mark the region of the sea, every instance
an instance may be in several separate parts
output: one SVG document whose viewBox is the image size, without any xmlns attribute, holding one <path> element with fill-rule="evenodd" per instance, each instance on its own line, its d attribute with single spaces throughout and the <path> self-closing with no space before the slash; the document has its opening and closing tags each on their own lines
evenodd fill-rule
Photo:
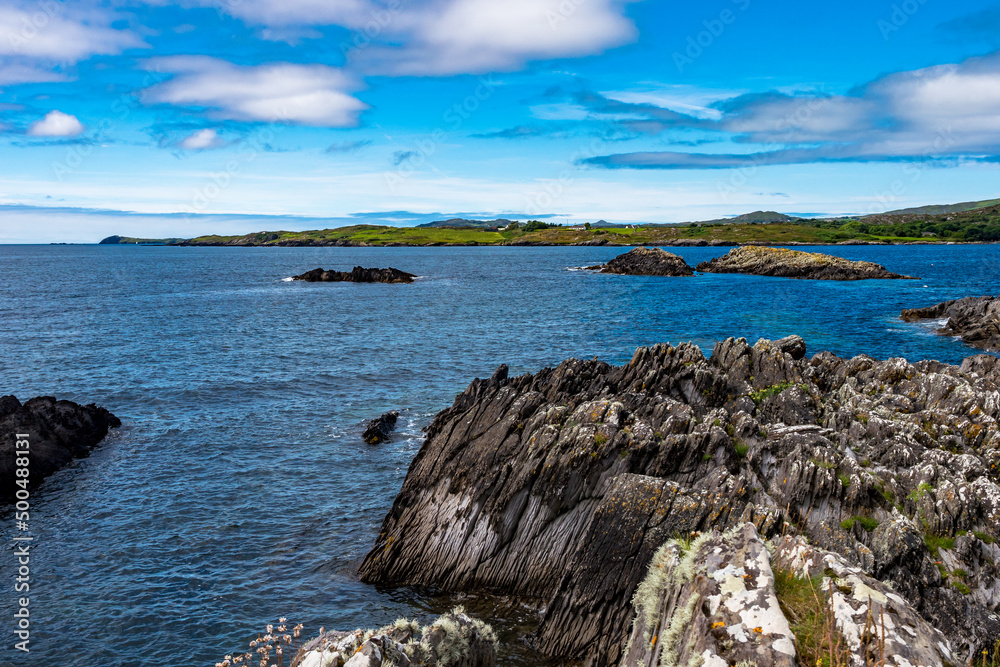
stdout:
<svg viewBox="0 0 1000 667">
<path fill-rule="evenodd" d="M 209 666 L 238 651 L 279 616 L 304 625 L 304 636 L 325 628 L 375 627 L 405 615 L 427 622 L 455 599 L 440 599 L 431 591 L 381 589 L 361 583 L 355 574 L 421 445 L 423 428 L 472 381 L 508 363 L 512 374 L 531 373 L 574 356 L 624 364 L 639 346 L 690 341 L 709 353 L 722 338 L 803 336 L 810 351 L 957 362 L 978 351 L 934 331 L 935 323 L 903 323 L 899 311 L 955 298 L 1000 293 L 1000 245 L 803 247 L 877 264 L 920 279 L 842 282 L 708 274 L 687 278 L 617 276 L 579 270 L 608 260 L 626 249 L 602 247 L 249 248 L 68 245 L 0 245 L 0 393 L 26 399 L 43 394 L 107 407 L 124 422 L 95 451 L 50 477 L 31 499 L 30 655 L 14 650 L 14 520 L 9 510 L 0 519 L 5 554 L 0 577 L 0 664 L 96 667 L 139 664 Z M 420 276 L 413 284 L 301 283 L 288 278 L 314 268 L 349 270 L 355 265 L 398 268 Z M 390 409 L 401 412 L 392 441 L 374 447 L 361 441 L 364 422 Z M 504 630 L 505 664 L 526 664 L 516 636 L 526 620 L 484 610 Z M 692 264 L 724 254 L 726 248 L 668 248 Z"/>
</svg>

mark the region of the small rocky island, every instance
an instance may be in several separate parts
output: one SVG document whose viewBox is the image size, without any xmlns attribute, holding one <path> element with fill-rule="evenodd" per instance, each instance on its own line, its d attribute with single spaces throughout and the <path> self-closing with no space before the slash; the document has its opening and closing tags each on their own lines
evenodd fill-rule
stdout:
<svg viewBox="0 0 1000 667">
<path fill-rule="evenodd" d="M 68 400 L 57 400 L 52 397 L 36 397 L 22 404 L 14 395 L 0 397 L 0 434 L 4 435 L 0 443 L 0 482 L 4 486 L 0 498 L 0 504 L 13 502 L 15 495 L 15 453 L 16 449 L 14 434 L 28 433 L 29 484 L 31 488 L 37 487 L 43 479 L 76 458 L 86 457 L 105 437 L 110 429 L 121 426 L 120 420 L 106 409 L 92 404 L 83 406 Z"/>
<path fill-rule="evenodd" d="M 733 249 L 723 256 L 697 265 L 696 271 L 708 273 L 733 273 L 804 279 L 838 280 L 891 279 L 914 279 L 913 277 L 892 273 L 879 264 L 863 261 L 853 261 L 830 255 L 778 248 L 758 246 L 742 246 Z"/>
<path fill-rule="evenodd" d="M 606 264 L 588 267 L 588 269 L 606 273 L 629 275 L 665 276 L 693 276 L 693 271 L 682 258 L 675 254 L 656 248 L 638 247 L 614 258 Z"/>
<path fill-rule="evenodd" d="M 943 302 L 930 307 L 902 310 L 901 319 L 910 322 L 925 320 L 938 320 L 947 318 L 946 323 L 936 331 L 942 335 L 957 336 L 971 346 L 990 351 L 1000 351 L 1000 297 L 983 296 L 965 298 Z"/>
<path fill-rule="evenodd" d="M 309 282 L 344 282 L 367 283 L 412 283 L 417 276 L 391 267 L 382 269 L 378 268 L 367 268 L 356 266 L 351 272 L 335 271 L 329 271 L 319 268 L 307 272 L 293 277 L 294 280 Z"/>
<path fill-rule="evenodd" d="M 708 359 L 691 343 L 640 348 L 626 365 L 574 359 L 532 375 L 510 377 L 503 365 L 487 380 L 478 379 L 433 421 L 374 546 L 359 568 L 362 581 L 384 586 L 419 586 L 452 593 L 495 594 L 535 605 L 541 622 L 530 641 L 540 656 L 594 665 L 779 665 L 816 664 L 817 655 L 836 655 L 837 664 L 965 665 L 1000 640 L 1000 544 L 1000 359 L 980 354 L 957 367 L 933 361 L 845 359 L 823 351 L 807 359 L 805 342 L 796 336 L 749 345 L 743 338 L 720 341 Z"/>
</svg>

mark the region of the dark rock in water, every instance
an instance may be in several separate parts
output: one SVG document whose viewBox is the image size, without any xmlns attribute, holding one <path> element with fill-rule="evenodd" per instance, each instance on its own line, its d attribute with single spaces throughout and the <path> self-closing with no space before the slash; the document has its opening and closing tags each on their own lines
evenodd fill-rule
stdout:
<svg viewBox="0 0 1000 667">
<path fill-rule="evenodd" d="M 365 268 L 357 266 L 351 272 L 327 271 L 321 268 L 315 269 L 294 277 L 294 279 L 309 282 L 347 282 L 370 283 L 378 282 L 383 283 L 411 283 L 417 276 L 391 267 L 383 269 L 373 268 Z"/>
<path fill-rule="evenodd" d="M 708 273 L 733 273 L 805 279 L 844 280 L 881 279 L 913 279 L 915 278 L 890 272 L 878 264 L 862 261 L 853 261 L 830 255 L 778 248 L 751 246 L 742 246 L 733 249 L 724 256 L 697 265 L 696 270 Z"/>
<path fill-rule="evenodd" d="M 46 477 L 76 458 L 85 457 L 107 434 L 109 429 L 119 427 L 122 422 L 105 408 L 91 404 L 83 406 L 68 400 L 57 400 L 52 397 L 39 397 L 28 400 L 22 405 L 15 396 L 2 396 L 0 402 L 0 482 L 3 486 L 0 502 L 12 502 L 15 496 L 15 459 L 23 450 L 15 447 L 15 434 L 28 434 L 29 486 L 34 488 Z"/>
<path fill-rule="evenodd" d="M 377 630 L 346 632 L 327 632 L 305 643 L 293 658 L 291 667 L 405 667 L 420 665 L 443 667 L 495 667 L 496 661 L 497 637 L 490 625 L 466 615 L 460 606 L 422 629 L 417 622 L 403 619 Z"/>
<path fill-rule="evenodd" d="M 624 254 L 617 256 L 605 265 L 587 268 L 598 269 L 603 273 L 610 273 L 628 275 L 670 276 L 693 276 L 693 271 L 681 257 L 658 248 L 637 247 Z"/>
<path fill-rule="evenodd" d="M 930 307 L 902 310 L 901 319 L 910 322 L 929 319 L 947 319 L 945 325 L 937 330 L 939 334 L 960 337 L 969 345 L 982 349 L 993 351 L 1000 351 L 1000 297 L 982 296 L 984 297 L 971 297 L 943 302 Z"/>
<path fill-rule="evenodd" d="M 598 665 L 621 664 L 633 624 L 631 601 L 656 554 L 670 538 L 751 524 L 764 540 L 789 535 L 821 554 L 837 554 L 853 608 L 866 589 L 855 584 L 854 572 L 892 587 L 894 605 L 909 606 L 929 626 L 942 633 L 956 665 L 999 640 L 1000 572 L 1000 382 L 983 361 L 974 364 L 983 374 L 933 361 L 842 359 L 824 351 L 807 360 L 801 339 L 791 337 L 778 342 L 729 339 L 718 343 L 708 360 L 695 345 L 641 347 L 628 364 L 616 367 L 597 361 L 568 360 L 556 368 L 508 379 L 505 366 L 488 380 L 477 380 L 434 420 L 374 545 L 359 569 L 362 580 L 374 584 L 426 586 L 449 592 L 485 592 L 515 597 L 544 609 L 534 642 L 543 654 Z M 936 641 L 921 625 L 913 645 Z"/>
<path fill-rule="evenodd" d="M 391 431 L 395 428 L 398 417 L 398 411 L 390 411 L 385 413 L 373 420 L 369 421 L 363 434 L 364 441 L 369 444 L 378 444 L 388 440 Z"/>
</svg>

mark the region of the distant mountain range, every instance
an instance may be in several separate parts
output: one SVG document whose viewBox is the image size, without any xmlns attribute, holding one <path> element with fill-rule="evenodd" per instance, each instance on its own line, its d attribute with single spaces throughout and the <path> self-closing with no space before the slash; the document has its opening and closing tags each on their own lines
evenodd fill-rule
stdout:
<svg viewBox="0 0 1000 667">
<path fill-rule="evenodd" d="M 481 220 L 476 220 L 460 218 L 453 218 L 447 220 L 437 221 L 416 225 L 420 228 L 474 228 L 478 229 L 493 228 L 502 228 L 515 221 L 507 219 Z"/>
</svg>

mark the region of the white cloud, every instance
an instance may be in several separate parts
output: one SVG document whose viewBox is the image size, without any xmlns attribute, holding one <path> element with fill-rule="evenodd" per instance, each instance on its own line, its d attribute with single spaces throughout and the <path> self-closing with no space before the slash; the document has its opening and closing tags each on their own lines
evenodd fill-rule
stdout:
<svg viewBox="0 0 1000 667">
<path fill-rule="evenodd" d="M 208 109 L 214 117 L 237 120 L 282 122 L 323 127 L 350 127 L 358 125 L 358 115 L 368 106 L 347 92 L 357 87 L 355 81 L 340 69 L 319 65 L 303 65 L 280 63 L 243 68 L 218 59 L 199 56 L 178 56 L 149 60 L 149 68 L 175 74 L 174 78 L 144 91 L 142 101 L 147 104 L 164 104 Z"/>
<path fill-rule="evenodd" d="M 362 68 L 381 73 L 400 75 L 445 75 L 517 70 L 530 61 L 591 55 L 634 40 L 637 34 L 634 24 L 623 15 L 623 3 L 619 0 L 507 0 L 501 3 L 490 0 L 448 0 L 443 3 L 429 3 L 408 7 L 385 26 L 384 32 L 403 43 L 402 47 L 373 46 L 355 50 L 353 58 Z"/>
<path fill-rule="evenodd" d="M 34 66 L 22 63 L 8 63 L 0 62 L 0 86 L 5 85 L 12 85 L 24 83 L 52 82 L 65 80 L 64 76 L 48 70 Z"/>
<path fill-rule="evenodd" d="M 129 48 L 146 46 L 134 33 L 103 26 L 111 21 L 112 17 L 106 13 L 82 9 L 78 6 L 53 0 L 45 0 L 20 7 L 10 3 L 0 4 L 0 55 L 5 56 L 38 59 L 53 62 L 76 62 L 96 54 L 115 54 Z"/>
<path fill-rule="evenodd" d="M 223 142 L 214 129 L 202 129 L 191 134 L 180 141 L 178 145 L 185 150 L 203 150 L 217 148 L 222 146 Z"/>
<path fill-rule="evenodd" d="M 76 137 L 84 131 L 84 127 L 75 116 L 61 112 L 57 110 L 52 110 L 41 120 L 37 121 L 31 125 L 27 135 L 41 137 Z"/>
</svg>

